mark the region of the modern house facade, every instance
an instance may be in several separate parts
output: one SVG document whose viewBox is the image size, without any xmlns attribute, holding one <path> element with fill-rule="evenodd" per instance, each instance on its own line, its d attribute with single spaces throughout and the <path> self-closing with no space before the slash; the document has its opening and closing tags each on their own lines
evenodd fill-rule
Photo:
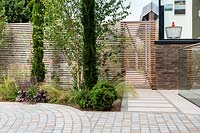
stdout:
<svg viewBox="0 0 200 133">
<path fill-rule="evenodd" d="M 155 41 L 156 53 L 156 83 L 157 89 L 180 89 L 179 94 L 200 107 L 200 64 L 199 60 L 200 56 L 200 0 L 159 0 L 159 40 Z M 169 26 L 173 27 L 178 26 L 182 26 L 182 33 L 180 38 L 167 38 L 166 33 L 166 27 L 170 27 Z M 175 23 L 172 25 L 173 21 Z"/>
<path fill-rule="evenodd" d="M 181 40 L 182 39 L 187 39 L 196 38 L 200 38 L 200 25 L 199 27 L 200 21 L 200 0 L 162 0 L 161 2 L 164 7 L 164 28 L 172 25 L 172 22 L 174 22 L 176 26 L 181 26 L 182 28 Z M 166 31 L 165 33 L 165 37 L 163 38 L 167 39 L 166 35 Z"/>
<path fill-rule="evenodd" d="M 153 21 L 158 19 L 159 12 L 159 8 L 158 7 L 155 3 L 152 2 L 150 3 L 143 8 L 140 18 L 140 21 Z"/>
</svg>

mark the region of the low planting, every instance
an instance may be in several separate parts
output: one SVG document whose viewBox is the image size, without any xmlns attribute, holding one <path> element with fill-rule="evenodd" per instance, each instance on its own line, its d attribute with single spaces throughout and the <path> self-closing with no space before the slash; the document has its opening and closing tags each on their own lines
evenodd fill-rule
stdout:
<svg viewBox="0 0 200 133">
<path fill-rule="evenodd" d="M 85 110 L 110 111 L 108 110 L 116 111 L 116 107 L 118 108 L 117 111 L 120 110 L 120 106 L 122 97 L 124 93 L 124 92 L 132 90 L 132 87 L 122 82 L 116 83 L 105 81 L 99 81 L 91 90 L 87 88 L 83 85 L 81 85 L 80 89 L 73 90 L 69 89 L 65 90 L 58 85 L 54 84 L 44 84 L 46 83 L 34 85 L 29 81 L 17 81 L 9 77 L 4 77 L 6 78 L 3 78 L 0 84 L 0 101 L 12 101 L 23 102 L 34 103 L 43 102 L 68 105 Z M 134 94 L 133 90 L 132 92 Z"/>
<path fill-rule="evenodd" d="M 67 91 L 62 89 L 62 88 L 57 85 L 49 84 L 39 84 L 33 85 L 33 83 L 27 80 L 21 81 L 17 81 L 12 78 L 8 77 L 5 77 L 0 80 L 0 101 L 7 101 L 26 102 L 33 103 L 44 102 L 60 104 L 67 104 L 69 100 L 71 91 Z"/>
<path fill-rule="evenodd" d="M 15 80 L 9 77 L 3 77 L 1 81 L 2 81 L 0 85 L 0 101 L 15 101 L 15 100 L 17 96 L 18 90 L 18 86 Z"/>
<path fill-rule="evenodd" d="M 66 91 L 62 89 L 62 88 L 57 85 L 51 84 L 38 84 L 36 85 L 32 85 L 29 87 L 25 89 L 21 88 L 18 94 L 16 101 L 21 102 L 29 102 L 33 103 L 44 102 L 59 104 L 64 104 L 68 103 L 70 95 L 70 91 Z"/>
<path fill-rule="evenodd" d="M 47 93 L 47 101 L 50 103 L 63 104 L 67 104 L 70 98 L 71 92 L 72 91 L 67 90 L 63 90 L 60 86 L 53 84 L 45 84 L 39 87 Z"/>
</svg>

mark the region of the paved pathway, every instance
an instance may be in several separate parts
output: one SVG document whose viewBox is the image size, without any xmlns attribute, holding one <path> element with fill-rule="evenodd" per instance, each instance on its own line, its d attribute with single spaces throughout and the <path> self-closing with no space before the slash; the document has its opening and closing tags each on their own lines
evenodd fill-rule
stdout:
<svg viewBox="0 0 200 133">
<path fill-rule="evenodd" d="M 200 131 L 200 115 L 195 115 L 179 113 L 159 113 L 131 112 L 86 112 L 86 113 L 89 118 L 91 122 L 91 131 L 95 133 L 102 133 L 100 132 L 107 133 L 161 133 L 192 133 L 199 133 Z"/>
<path fill-rule="evenodd" d="M 145 89 L 137 89 L 136 91 L 137 95 L 135 96 L 131 96 L 133 95 L 129 94 L 128 99 L 128 111 L 138 111 L 155 112 L 178 112 L 178 111 L 175 106 L 168 101 L 162 94 L 155 90 Z"/>
<path fill-rule="evenodd" d="M 172 132 L 176 133 L 180 132 L 187 133 L 200 133 L 200 115 L 196 114 L 185 114 L 180 112 L 172 113 L 148 112 L 83 112 L 78 110 L 71 107 L 59 105 L 47 104 L 40 104 L 32 105 L 16 103 L 0 103 L 0 133 L 6 132 L 10 133 L 21 132 L 29 133 L 34 132 L 38 133 L 43 132 L 47 132 L 51 133 L 54 132 L 61 133 L 59 132 L 68 133 L 91 133 L 89 132 L 96 133 L 100 132 L 107 133 L 116 133 L 120 132 L 125 133 L 147 133 Z"/>
<path fill-rule="evenodd" d="M 127 111 L 131 111 L 148 112 L 173 112 L 173 113 L 177 112 L 191 114 L 200 114 L 200 108 L 188 101 L 182 97 L 178 95 L 178 90 L 162 90 L 156 91 L 158 90 L 142 89 L 136 89 L 137 96 L 132 96 L 129 92 L 128 101 L 128 106 Z"/>
</svg>

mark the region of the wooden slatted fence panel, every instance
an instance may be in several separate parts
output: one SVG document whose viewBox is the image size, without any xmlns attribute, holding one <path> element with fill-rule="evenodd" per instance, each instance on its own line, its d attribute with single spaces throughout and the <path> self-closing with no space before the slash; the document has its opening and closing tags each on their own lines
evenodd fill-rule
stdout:
<svg viewBox="0 0 200 133">
<path fill-rule="evenodd" d="M 158 39 L 158 27 L 156 22 L 154 21 L 143 21 L 135 22 L 137 21 L 130 22 L 132 21 L 129 21 L 125 22 L 121 22 L 121 32 L 125 37 L 126 38 L 124 44 L 126 45 L 126 49 L 125 49 L 123 54 L 125 71 L 133 71 L 144 72 L 147 79 L 152 89 L 156 89 L 155 65 L 155 48 L 154 41 Z M 135 74 L 129 75 L 129 78 L 137 79 L 137 77 L 132 77 L 134 76 L 138 76 L 138 78 L 142 77 L 137 73 Z"/>
<path fill-rule="evenodd" d="M 30 80 L 31 70 L 32 50 L 33 52 L 32 45 L 32 28 L 31 24 L 27 23 L 12 23 L 7 25 L 6 30 L 6 36 L 5 38 L 6 44 L 0 47 L 0 73 L 1 75 L 8 74 L 11 76 L 15 77 L 17 79 Z M 44 53 L 44 58 L 43 60 L 45 64 L 46 74 L 45 82 L 49 83 L 54 82 L 53 77 L 56 77 L 59 84 L 64 87 L 67 88 L 71 87 L 72 82 L 71 75 L 69 67 L 66 62 L 66 60 L 64 56 L 61 52 L 58 52 L 48 45 L 50 44 L 45 42 L 44 44 L 45 48 Z"/>
<path fill-rule="evenodd" d="M 126 71 L 133 70 L 138 70 L 144 72 L 152 88 L 155 88 L 155 49 L 154 42 L 157 38 L 158 34 L 157 29 L 156 31 L 157 23 L 155 22 L 121 22 L 117 27 L 117 33 L 124 36 L 119 37 L 116 39 L 110 39 L 98 40 L 104 42 L 106 49 L 121 44 L 125 47 L 116 57 L 117 63 L 109 62 L 106 63 L 106 66 L 109 70 L 109 80 L 113 79 L 119 74 L 123 76 Z M 31 70 L 32 48 L 32 28 L 31 24 L 27 23 L 11 23 L 13 24 L 8 24 L 6 28 L 7 34 L 5 39 L 7 43 L 6 45 L 0 47 L 0 74 L 8 73 L 14 76 L 19 78 L 30 79 Z M 46 75 L 45 82 L 49 83 L 53 82 L 52 77 L 56 78 L 61 86 L 68 88 L 72 85 L 72 79 L 69 66 L 67 64 L 66 59 L 62 53 L 55 50 L 49 46 L 49 43 L 45 42 L 44 45 L 45 46 L 44 59 L 46 70 Z M 122 80 L 125 78 L 121 76 Z"/>
</svg>

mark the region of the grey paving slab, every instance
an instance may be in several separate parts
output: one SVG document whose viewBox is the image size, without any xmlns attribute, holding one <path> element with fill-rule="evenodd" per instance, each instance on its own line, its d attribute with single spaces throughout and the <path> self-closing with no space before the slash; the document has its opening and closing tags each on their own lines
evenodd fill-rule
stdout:
<svg viewBox="0 0 200 133">
<path fill-rule="evenodd" d="M 152 112 L 180 112 L 190 114 L 200 114 L 200 108 L 190 102 L 178 95 L 178 90 L 160 90 L 142 89 L 137 89 L 135 90 L 137 95 L 135 96 L 128 94 L 127 107 L 127 111 Z"/>
<path fill-rule="evenodd" d="M 157 107 L 151 108 L 144 106 L 146 107 L 131 107 L 131 105 L 128 109 L 128 111 L 141 112 L 177 112 L 177 110 L 173 108 L 165 108 Z"/>
<path fill-rule="evenodd" d="M 195 105 L 182 97 L 178 95 L 178 90 L 159 90 L 158 92 L 164 97 L 180 111 L 184 113 L 191 114 L 200 114 L 200 108 Z"/>
<path fill-rule="evenodd" d="M 160 108 L 165 107 L 172 107 L 174 106 L 168 103 L 142 103 L 144 104 L 138 103 L 130 103 L 129 101 L 128 106 L 131 107 L 162 107 Z"/>
<path fill-rule="evenodd" d="M 159 112 L 154 111 L 150 112 L 145 111 L 123 112 L 101 112 L 81 111 L 68 106 L 48 104 L 35 104 L 35 105 L 15 103 L 0 103 L 0 132 L 11 133 L 74 133 L 123 133 L 148 133 L 146 132 L 153 133 L 200 133 L 200 114 L 189 114 L 178 111 L 178 112 Z"/>
<path fill-rule="evenodd" d="M 137 89 L 135 90 L 137 95 L 135 96 L 134 96 L 130 94 L 129 93 L 128 98 L 127 102 L 128 102 L 127 106 L 127 111 L 146 112 L 178 112 L 179 110 L 172 104 L 161 94 L 157 90 L 145 89 Z"/>
<path fill-rule="evenodd" d="M 116 132 L 158 132 L 156 133 L 165 132 L 170 132 L 168 133 L 175 132 L 192 132 L 196 133 L 200 132 L 200 126 L 197 126 L 199 122 L 195 121 L 191 121 L 199 117 L 199 115 L 184 114 L 179 112 L 175 113 L 162 113 L 150 112 L 152 113 L 146 112 L 131 112 L 133 113 L 127 112 L 122 112 L 124 113 L 118 112 L 112 112 L 111 114 L 116 117 L 114 121 L 112 121 L 112 125 L 108 126 L 105 126 L 110 124 L 108 118 L 107 119 L 104 124 L 104 126 L 98 127 L 98 124 L 94 124 L 95 126 L 90 130 L 95 133 L 97 129 L 103 132 L 105 129 L 105 132 L 109 131 Z M 96 112 L 95 113 L 99 115 L 96 115 L 102 117 L 102 112 Z M 92 122 L 94 123 L 98 123 L 99 118 Z M 90 115 L 94 112 L 89 112 L 88 112 L 85 114 Z M 95 115 L 92 115 L 94 116 L 89 119 L 94 119 Z M 188 122 L 184 123 L 183 120 Z"/>
</svg>

